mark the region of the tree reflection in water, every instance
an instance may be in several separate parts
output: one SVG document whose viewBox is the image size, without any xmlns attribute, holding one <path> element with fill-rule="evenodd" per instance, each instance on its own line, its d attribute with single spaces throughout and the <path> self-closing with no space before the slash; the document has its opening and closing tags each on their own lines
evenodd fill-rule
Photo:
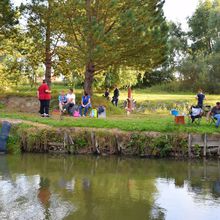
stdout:
<svg viewBox="0 0 220 220">
<path fill-rule="evenodd" d="M 75 156 L 35 155 L 25 154 L 21 156 L 6 156 L 7 160 L 0 158 L 0 162 L 8 163 L 0 167 L 0 220 L 4 216 L 9 217 L 7 219 L 18 217 L 18 219 L 46 219 L 109 220 L 115 219 L 123 220 L 150 219 L 154 220 L 173 219 L 182 219 L 183 215 L 179 209 L 187 213 L 194 212 L 197 214 L 204 213 L 212 220 L 219 213 L 220 203 L 220 168 L 219 163 L 210 161 L 192 161 L 192 162 L 168 160 L 145 160 L 126 158 L 118 158 Z"/>
<path fill-rule="evenodd" d="M 49 190 L 49 179 L 47 178 L 40 177 L 40 187 L 38 191 L 39 191 L 38 193 L 38 197 L 41 203 L 44 207 L 45 211 L 44 215 L 45 217 L 45 219 L 49 219 L 50 215 L 49 209 L 50 205 L 50 198 L 51 194 Z"/>
<path fill-rule="evenodd" d="M 68 202 L 62 201 L 60 197 L 50 191 L 49 186 L 50 186 L 50 182 L 48 178 L 43 178 L 37 175 L 26 176 L 22 174 L 11 174 L 11 178 L 8 168 L 7 160 L 1 156 L 0 161 L 0 219 L 15 219 L 22 220 L 29 219 L 37 220 L 50 219 L 62 219 L 67 216 L 73 211 L 75 210 L 74 206 Z"/>
</svg>

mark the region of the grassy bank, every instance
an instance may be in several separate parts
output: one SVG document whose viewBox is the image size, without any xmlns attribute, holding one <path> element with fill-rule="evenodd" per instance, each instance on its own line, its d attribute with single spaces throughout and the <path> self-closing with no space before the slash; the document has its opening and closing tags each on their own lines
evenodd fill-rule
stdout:
<svg viewBox="0 0 220 220">
<path fill-rule="evenodd" d="M 76 118 L 65 116 L 61 121 L 59 116 L 55 115 L 50 118 L 42 118 L 35 114 L 21 113 L 5 113 L 0 111 L 1 118 L 20 119 L 31 122 L 35 122 L 47 125 L 54 127 L 78 127 L 101 128 L 109 128 L 114 129 L 114 128 L 126 131 L 149 131 L 160 132 L 167 133 L 165 132 L 194 133 L 219 133 L 220 129 L 215 128 L 214 125 L 211 125 L 206 122 L 205 117 L 202 121 L 200 125 L 196 125 L 189 123 L 184 124 L 186 125 L 175 125 L 173 117 L 167 114 L 153 114 L 137 115 L 133 115 L 128 117 L 123 115 L 106 117 L 108 119 L 83 118 Z"/>
<path fill-rule="evenodd" d="M 26 121 L 35 122 L 55 127 L 79 127 L 102 128 L 115 128 L 126 131 L 149 131 L 162 132 L 207 133 L 214 133 L 220 131 L 212 125 L 208 124 L 204 117 L 200 126 L 191 124 L 181 125 L 175 125 L 174 119 L 170 114 L 170 109 L 175 108 L 181 112 L 187 114 L 189 106 L 196 103 L 195 94 L 179 94 L 157 93 L 153 93 L 148 89 L 138 89 L 133 91 L 133 96 L 137 102 L 137 110 L 131 116 L 127 117 L 122 105 L 127 96 L 127 90 L 120 90 L 120 98 L 119 107 L 117 108 L 108 101 L 102 97 L 102 92 L 95 91 L 92 101 L 93 108 L 102 105 L 106 106 L 107 112 L 107 119 L 78 118 L 66 117 L 62 120 L 56 115 L 52 115 L 50 119 L 44 118 L 40 118 L 37 113 L 33 114 L 16 112 L 16 109 L 7 108 L 0 103 L 0 118 L 22 119 Z M 11 91 L 4 94 L 4 96 L 36 97 L 36 91 L 37 87 L 30 88 L 29 86 L 22 86 L 11 90 Z M 52 90 L 52 95 L 53 99 L 51 102 L 51 111 L 58 108 L 57 96 L 61 90 L 68 91 L 68 86 L 60 85 L 53 85 Z M 206 98 L 205 104 L 213 106 L 215 102 L 220 101 L 220 97 L 217 95 L 207 95 Z M 82 94 L 82 90 L 76 89 L 77 104 L 79 102 Z"/>
<path fill-rule="evenodd" d="M 114 129 L 99 129 L 77 128 L 59 127 L 59 128 L 48 126 L 42 126 L 42 124 L 33 123 L 28 125 L 20 124 L 13 125 L 7 145 L 8 152 L 14 154 L 22 152 L 41 153 L 75 154 L 91 154 L 108 156 L 112 155 L 149 157 L 158 158 L 198 158 L 203 157 L 204 149 L 198 145 L 191 147 L 189 152 L 188 145 L 188 134 L 175 132 L 168 133 L 154 132 L 137 132 L 136 130 L 128 132 Z M 218 149 L 212 149 L 212 151 L 206 150 L 206 156 L 212 158 L 219 156 Z M 204 137 L 204 135 L 199 135 L 200 139 Z M 215 135 L 215 138 L 219 138 L 219 135 Z"/>
</svg>

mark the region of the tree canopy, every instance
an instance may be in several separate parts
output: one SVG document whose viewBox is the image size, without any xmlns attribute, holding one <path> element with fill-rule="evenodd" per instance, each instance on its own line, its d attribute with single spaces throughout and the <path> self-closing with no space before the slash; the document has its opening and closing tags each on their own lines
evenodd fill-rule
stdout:
<svg viewBox="0 0 220 220">
<path fill-rule="evenodd" d="M 12 27 L 16 29 L 17 33 L 13 42 L 13 49 L 16 48 L 21 56 L 16 62 L 16 68 L 21 75 L 26 75 L 32 79 L 37 77 L 37 71 L 44 63 L 45 69 L 45 77 L 49 84 L 53 74 L 57 75 L 62 74 L 68 77 L 69 76 L 80 78 L 80 81 L 84 81 L 84 89 L 91 94 L 93 82 L 110 75 L 122 84 L 131 84 L 137 81 L 137 77 L 140 73 L 149 72 L 161 66 L 167 60 L 167 52 L 168 26 L 163 13 L 163 8 L 164 0 L 66 0 L 32 0 L 25 4 L 21 5 L 19 14 L 17 9 L 13 8 L 9 0 L 3 0 L 0 4 L 0 9 L 1 17 L 0 21 L 1 33 L 5 30 L 11 31 Z M 17 26 L 17 19 L 20 14 L 23 25 Z M 127 80 L 122 77 L 130 74 L 131 78 Z M 4 39 L 10 40 L 7 36 Z"/>
<path fill-rule="evenodd" d="M 66 1 L 59 1 L 60 15 L 60 19 L 62 19 L 62 28 L 64 35 L 64 39 L 71 54 L 72 59 L 78 72 L 84 73 L 85 81 L 84 87 L 86 91 L 91 92 L 93 80 L 96 75 L 103 71 L 107 71 L 110 66 L 116 69 L 125 68 L 131 68 L 136 70 L 136 74 L 138 71 L 151 70 L 157 67 L 166 60 L 167 44 L 166 46 L 168 28 L 164 17 L 162 8 L 164 1 L 158 0 L 110 0 L 112 1 L 102 0 L 97 1 L 87 0 L 83 1 L 77 0 L 68 0 Z"/>
</svg>

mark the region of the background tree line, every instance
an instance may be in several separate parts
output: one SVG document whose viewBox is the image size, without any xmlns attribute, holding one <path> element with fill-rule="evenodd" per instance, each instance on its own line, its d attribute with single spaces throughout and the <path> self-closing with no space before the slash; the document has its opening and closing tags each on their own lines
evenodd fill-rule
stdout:
<svg viewBox="0 0 220 220">
<path fill-rule="evenodd" d="M 195 91 L 200 87 L 211 93 L 219 93 L 220 77 L 219 69 L 220 49 L 220 0 L 206 0 L 200 2 L 194 14 L 188 19 L 189 31 L 182 30 L 181 25 L 166 21 L 163 12 L 164 0 L 37 0 L 32 0 L 15 9 L 10 0 L 3 0 L 0 4 L 0 75 L 2 86 L 24 82 L 34 85 L 39 78 L 45 77 L 50 85 L 52 76 L 62 75 L 75 86 L 82 85 L 90 94 L 93 88 L 111 87 L 115 85 L 124 86 L 131 85 L 144 88 L 160 84 L 162 89 L 169 91 Z"/>
<path fill-rule="evenodd" d="M 199 88 L 203 88 L 206 92 L 213 93 L 220 93 L 220 16 L 220 0 L 206 0 L 200 2 L 195 12 L 188 20 L 189 31 L 182 31 L 180 24 L 169 23 L 169 35 L 168 39 L 169 51 L 169 55 L 166 64 L 160 69 L 161 77 L 156 81 L 161 83 L 166 82 L 171 82 L 162 87 L 169 91 L 195 91 Z M 146 74 L 143 82 L 146 82 L 151 76 L 151 74 Z M 152 82 L 152 86 L 155 82 L 155 81 Z"/>
</svg>

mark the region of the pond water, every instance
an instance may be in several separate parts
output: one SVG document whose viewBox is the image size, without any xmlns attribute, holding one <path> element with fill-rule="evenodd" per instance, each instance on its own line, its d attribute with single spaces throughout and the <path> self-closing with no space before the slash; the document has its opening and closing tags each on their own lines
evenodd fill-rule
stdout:
<svg viewBox="0 0 220 220">
<path fill-rule="evenodd" d="M 214 161 L 185 162 L 181 161 L 136 159 L 112 157 L 110 158 L 106 157 L 68 156 L 23 154 L 19 156 L 0 156 L 0 219 L 16 219 L 20 220 L 29 219 L 37 220 L 42 219 L 53 219 L 58 220 L 62 219 L 91 220 L 140 220 L 144 219 L 197 220 L 215 220 L 220 219 L 220 161 Z"/>
</svg>

